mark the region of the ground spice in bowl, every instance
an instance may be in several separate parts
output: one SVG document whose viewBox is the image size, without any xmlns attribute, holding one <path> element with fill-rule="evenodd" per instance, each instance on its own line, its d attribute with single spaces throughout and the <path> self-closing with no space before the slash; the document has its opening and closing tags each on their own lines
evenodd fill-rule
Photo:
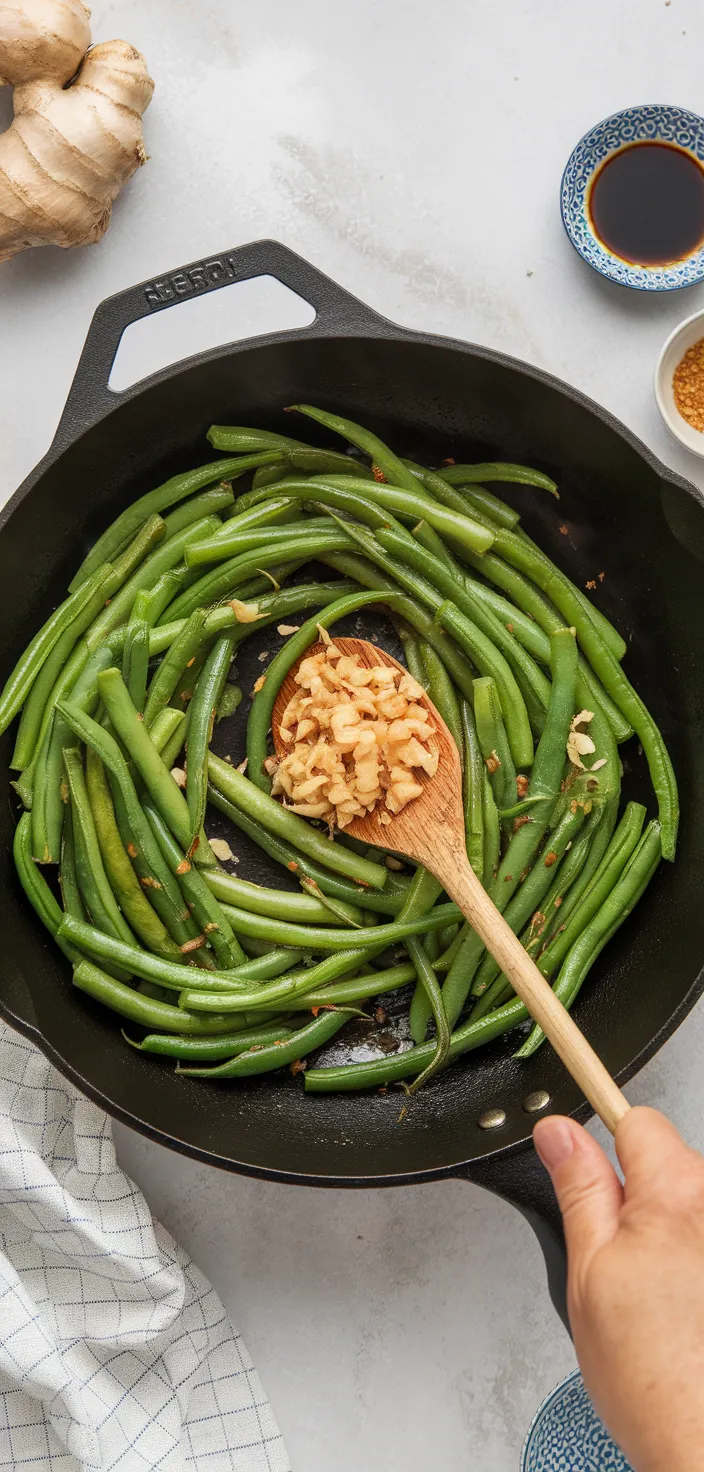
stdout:
<svg viewBox="0 0 704 1472">
<path fill-rule="evenodd" d="M 704 336 L 688 349 L 677 366 L 673 376 L 673 391 L 676 406 L 680 415 L 696 430 L 704 433 Z"/>
</svg>

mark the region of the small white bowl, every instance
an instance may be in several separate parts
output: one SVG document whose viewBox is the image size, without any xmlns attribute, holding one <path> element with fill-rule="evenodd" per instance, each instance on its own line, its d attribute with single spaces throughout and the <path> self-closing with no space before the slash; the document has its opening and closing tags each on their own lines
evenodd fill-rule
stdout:
<svg viewBox="0 0 704 1472">
<path fill-rule="evenodd" d="M 704 457 L 704 433 L 693 428 L 680 414 L 675 403 L 673 384 L 674 372 L 687 350 L 704 337 L 704 310 L 687 318 L 675 328 L 666 341 L 660 354 L 655 371 L 654 387 L 656 400 L 665 424 L 675 439 L 695 454 Z"/>
</svg>

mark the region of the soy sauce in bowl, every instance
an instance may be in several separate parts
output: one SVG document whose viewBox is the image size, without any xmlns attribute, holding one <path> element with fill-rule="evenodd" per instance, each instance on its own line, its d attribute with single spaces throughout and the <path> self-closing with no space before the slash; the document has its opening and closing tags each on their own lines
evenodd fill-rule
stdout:
<svg viewBox="0 0 704 1472">
<path fill-rule="evenodd" d="M 607 158 L 594 175 L 589 190 L 587 207 L 593 230 L 605 247 L 628 263 L 644 267 L 663 266 L 686 259 L 704 244 L 704 169 L 694 155 L 674 144 L 648 141 L 629 144 Z"/>
</svg>

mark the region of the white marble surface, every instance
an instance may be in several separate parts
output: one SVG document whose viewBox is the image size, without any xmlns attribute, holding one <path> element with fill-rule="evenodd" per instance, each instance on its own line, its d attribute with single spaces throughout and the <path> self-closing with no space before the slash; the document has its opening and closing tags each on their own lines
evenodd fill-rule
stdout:
<svg viewBox="0 0 704 1472">
<path fill-rule="evenodd" d="M 429 6 L 417 0 L 267 0 L 148 0 L 93 0 L 95 38 L 122 35 L 144 49 L 158 86 L 146 123 L 150 163 L 125 191 L 104 244 L 81 252 L 33 251 L 0 269 L 1 387 L 0 488 L 5 498 L 44 451 L 53 433 L 92 312 L 102 297 L 138 280 L 247 240 L 270 234 L 286 242 L 387 315 L 406 324 L 478 340 L 543 365 L 605 402 L 665 458 L 704 486 L 704 467 L 668 440 L 650 391 L 658 347 L 676 321 L 704 305 L 702 288 L 652 299 L 605 284 L 581 264 L 562 235 L 557 206 L 560 171 L 573 143 L 592 122 L 627 103 L 661 100 L 700 108 L 704 12 L 696 0 L 593 0 L 589 7 L 552 0 L 437 0 Z M 525 1427 L 538 1401 L 572 1362 L 572 1349 L 550 1311 L 534 1240 L 515 1212 L 471 1187 L 455 1183 L 390 1192 L 324 1193 L 231 1178 L 179 1158 L 118 1127 L 119 1154 L 159 1215 L 210 1275 L 246 1336 L 287 1437 L 295 1472 L 421 1472 L 437 1463 L 447 1472 L 514 1472 Z M 300 320 L 301 307 L 263 288 L 236 288 L 154 320 L 124 348 L 114 381 L 121 382 L 210 343 Z M 667 1109 L 702 1147 L 704 1013 L 695 1014 L 628 1091 Z"/>
</svg>

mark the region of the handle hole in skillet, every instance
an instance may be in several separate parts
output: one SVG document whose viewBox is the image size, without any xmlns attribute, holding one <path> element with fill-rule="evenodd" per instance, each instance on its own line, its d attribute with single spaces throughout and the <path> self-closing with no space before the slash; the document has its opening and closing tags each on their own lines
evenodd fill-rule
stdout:
<svg viewBox="0 0 704 1472">
<path fill-rule="evenodd" d="M 160 311 L 128 326 L 123 335 L 110 373 L 109 388 L 118 393 L 160 370 L 195 354 L 233 342 L 274 332 L 298 329 L 313 323 L 316 313 L 311 305 L 272 276 L 265 275 L 196 297 L 174 301 L 175 310 Z"/>
</svg>

